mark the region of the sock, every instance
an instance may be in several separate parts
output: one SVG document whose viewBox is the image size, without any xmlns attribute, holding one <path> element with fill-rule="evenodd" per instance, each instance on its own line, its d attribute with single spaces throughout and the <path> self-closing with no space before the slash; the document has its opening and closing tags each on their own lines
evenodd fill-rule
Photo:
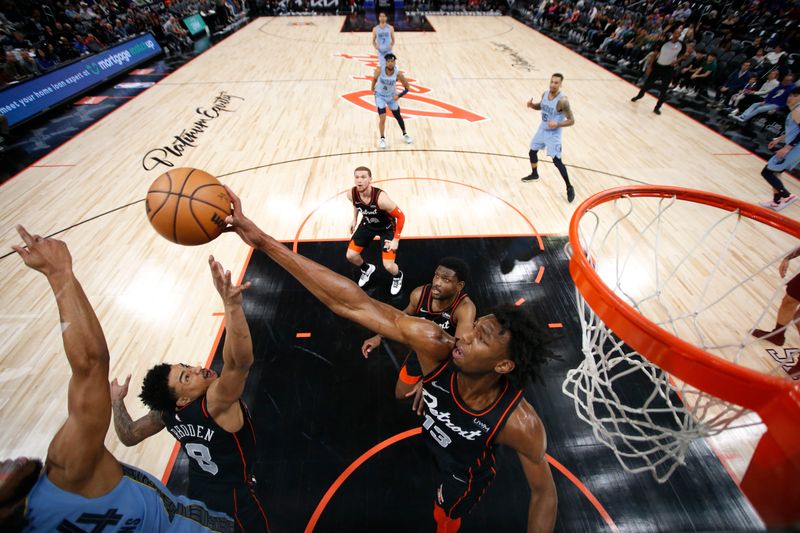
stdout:
<svg viewBox="0 0 800 533">
<path fill-rule="evenodd" d="M 393 278 L 399 278 L 403 276 L 402 271 L 398 270 L 397 274 L 394 275 Z"/>
<path fill-rule="evenodd" d="M 396 119 L 400 127 L 404 134 L 406 130 L 405 127 L 404 121 L 401 115 L 400 109 L 399 108 L 395 110 L 392 110 L 392 113 Z"/>
<path fill-rule="evenodd" d="M 365 263 L 364 261 L 360 267 L 360 268 L 362 272 L 367 272 L 367 269 L 368 271 L 370 265 L 365 261 Z"/>
<path fill-rule="evenodd" d="M 567 187 L 571 186 L 568 175 L 567 170 L 560 158 L 553 158 L 553 162 L 559 171 Z"/>
</svg>

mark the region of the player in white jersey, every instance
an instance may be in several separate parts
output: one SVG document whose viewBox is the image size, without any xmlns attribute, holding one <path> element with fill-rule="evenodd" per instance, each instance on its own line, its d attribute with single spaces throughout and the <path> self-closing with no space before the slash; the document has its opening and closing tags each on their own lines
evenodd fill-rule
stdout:
<svg viewBox="0 0 800 533">
<path fill-rule="evenodd" d="M 527 102 L 527 107 L 542 112 L 540 125 L 530 144 L 529 157 L 532 171 L 530 175 L 522 178 L 523 182 L 539 180 L 537 151 L 543 148 L 547 148 L 547 155 L 551 157 L 555 166 L 559 171 L 566 185 L 566 189 L 568 202 L 573 202 L 575 195 L 574 189 L 569 180 L 567 170 L 561 159 L 562 128 L 572 126 L 575 122 L 570 105 L 566 97 L 560 90 L 564 75 L 555 72 L 550 79 L 549 91 L 542 95 L 540 102 L 535 103 L 533 98 Z"/>
<path fill-rule="evenodd" d="M 375 70 L 372 81 L 371 88 L 374 92 L 377 111 L 379 115 L 379 128 L 380 134 L 379 147 L 384 150 L 387 146 L 385 134 L 386 106 L 390 108 L 402 131 L 404 141 L 408 144 L 412 144 L 412 138 L 406 131 L 405 125 L 399 106 L 399 98 L 408 93 L 410 88 L 406 79 L 396 66 L 396 56 L 390 53 L 385 56 L 386 65 Z M 396 86 L 398 80 L 404 88 L 403 92 L 397 93 Z"/>
<path fill-rule="evenodd" d="M 395 32 L 393 27 L 387 23 L 387 17 L 386 13 L 382 12 L 378 15 L 379 24 L 372 28 L 372 40 L 374 48 L 376 49 L 380 68 L 385 67 L 385 55 L 392 53 L 395 42 Z"/>
</svg>

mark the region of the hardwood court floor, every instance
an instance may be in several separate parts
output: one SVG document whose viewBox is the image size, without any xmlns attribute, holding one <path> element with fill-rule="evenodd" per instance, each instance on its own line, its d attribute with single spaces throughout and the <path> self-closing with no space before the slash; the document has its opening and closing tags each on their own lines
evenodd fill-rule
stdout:
<svg viewBox="0 0 800 533">
<path fill-rule="evenodd" d="M 419 111 L 406 122 L 415 143 L 405 146 L 393 118 L 386 120 L 390 150 L 377 151 L 376 113 L 363 103 L 372 70 L 363 57 L 373 52 L 364 34 L 342 34 L 340 17 L 258 19 L 174 73 L 0 187 L 0 243 L 5 250 L 18 241 L 12 226 L 18 222 L 43 235 L 57 233 L 71 245 L 76 271 L 99 314 L 112 352 L 112 376 L 134 375 L 130 389 L 137 392 L 145 369 L 160 361 L 207 362 L 220 328 L 220 303 L 210 282 L 205 260 L 212 253 L 235 273 L 241 272 L 250 251 L 230 235 L 199 248 L 183 248 L 164 241 L 145 222 L 143 199 L 150 182 L 170 165 L 198 167 L 218 176 L 242 196 L 247 214 L 278 239 L 346 239 L 352 211 L 340 194 L 352 185 L 352 168 L 365 164 L 407 214 L 406 237 L 564 234 L 574 206 L 566 203 L 562 180 L 543 153 L 539 183 L 523 184 L 518 179 L 529 172 L 527 146 L 540 118 L 524 102 L 546 90 L 551 72 L 560 71 L 578 123 L 564 132 L 564 157 L 577 192 L 577 202 L 598 191 L 623 184 L 652 183 L 694 187 L 750 200 L 763 199 L 767 188 L 758 174 L 764 162 L 671 108 L 660 117 L 652 114 L 653 97 L 632 105 L 633 86 L 521 24 L 507 17 L 430 17 L 436 33 L 399 33 L 395 52 L 414 89 L 400 104 L 406 112 Z M 7 430 L 0 436 L 0 456 L 45 455 L 47 441 L 64 418 L 68 367 L 61 349 L 55 306 L 43 280 L 10 255 L 0 259 L 5 274 L 0 282 L 0 415 Z M 120 446 L 111 432 L 106 443 L 119 458 L 158 473 L 164 471 L 174 442 L 164 433 L 131 450 Z M 128 405 L 134 416 L 144 412 L 132 393 Z M 796 218 L 797 204 L 783 212 Z"/>
</svg>

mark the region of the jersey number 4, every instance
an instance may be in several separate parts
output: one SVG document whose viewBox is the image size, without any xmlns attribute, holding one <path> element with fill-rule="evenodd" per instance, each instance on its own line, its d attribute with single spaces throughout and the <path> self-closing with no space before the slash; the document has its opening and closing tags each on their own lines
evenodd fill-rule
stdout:
<svg viewBox="0 0 800 533">
<path fill-rule="evenodd" d="M 423 424 L 423 428 L 429 431 L 429 432 L 434 439 L 441 447 L 446 448 L 452 441 L 448 435 L 444 433 L 441 429 L 434 424 L 434 419 L 430 415 L 426 414 L 424 423 Z"/>
<path fill-rule="evenodd" d="M 217 474 L 219 470 L 218 465 L 212 461 L 209 449 L 205 445 L 197 443 L 187 443 L 185 446 L 185 451 L 190 458 L 196 461 L 201 469 L 213 475 Z"/>
</svg>

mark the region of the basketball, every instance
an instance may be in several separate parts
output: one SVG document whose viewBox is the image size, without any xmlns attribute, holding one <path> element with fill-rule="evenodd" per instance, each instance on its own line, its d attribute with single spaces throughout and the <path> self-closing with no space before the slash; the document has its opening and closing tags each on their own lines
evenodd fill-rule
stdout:
<svg viewBox="0 0 800 533">
<path fill-rule="evenodd" d="M 172 242 L 183 245 L 198 245 L 207 243 L 219 236 L 225 226 L 225 218 L 231 214 L 230 198 L 221 183 L 213 176 L 201 170 L 190 168 L 177 168 L 164 173 L 154 180 L 148 191 L 146 199 L 146 213 L 151 224 L 160 235 Z"/>
</svg>

